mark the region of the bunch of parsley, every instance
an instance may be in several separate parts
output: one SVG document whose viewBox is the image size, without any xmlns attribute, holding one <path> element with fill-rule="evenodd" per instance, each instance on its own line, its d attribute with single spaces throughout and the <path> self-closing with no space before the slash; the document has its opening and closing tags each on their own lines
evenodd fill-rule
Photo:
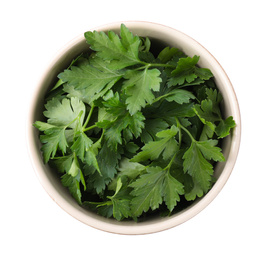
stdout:
<svg viewBox="0 0 271 260">
<path fill-rule="evenodd" d="M 212 72 L 208 69 L 197 66 L 199 56 L 190 57 L 175 47 L 165 47 L 160 50 L 152 49 L 150 38 L 133 35 L 126 26 L 122 24 L 119 36 L 113 32 L 85 32 L 85 38 L 92 51 L 78 56 L 67 69 L 58 75 L 58 81 L 47 97 L 44 114 L 47 120 L 34 122 L 34 126 L 43 132 L 40 136 L 44 161 L 57 169 L 61 176 L 62 183 L 70 192 L 79 204 L 107 217 L 113 217 L 118 220 L 129 218 L 136 219 L 153 211 L 161 211 L 163 215 L 168 215 L 175 209 L 181 209 L 186 205 L 185 201 L 192 201 L 208 192 L 215 181 L 213 175 L 215 162 L 226 160 L 219 146 L 221 140 L 229 134 L 235 123 L 232 117 L 223 118 L 220 108 L 222 96 L 216 87 Z"/>
</svg>

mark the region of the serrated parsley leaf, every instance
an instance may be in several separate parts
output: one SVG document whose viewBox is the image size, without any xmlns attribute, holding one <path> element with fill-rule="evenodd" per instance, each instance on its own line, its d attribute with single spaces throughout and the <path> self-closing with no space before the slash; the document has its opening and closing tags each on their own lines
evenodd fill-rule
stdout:
<svg viewBox="0 0 271 260">
<path fill-rule="evenodd" d="M 131 195 L 130 196 L 128 192 L 127 194 L 127 188 L 123 193 L 123 189 L 121 192 L 122 184 L 121 178 L 118 178 L 117 183 L 115 194 L 112 196 L 106 196 L 112 201 L 113 209 L 113 216 L 119 221 L 125 218 L 132 216 L 130 207 Z"/>
<path fill-rule="evenodd" d="M 211 71 L 209 70 L 211 69 L 206 68 L 202 68 L 195 66 L 195 70 L 194 72 L 199 79 L 204 80 L 208 80 L 213 77 L 213 75 Z"/>
<path fill-rule="evenodd" d="M 70 169 L 73 161 L 74 155 L 72 154 L 70 154 L 68 155 L 56 158 L 52 161 L 53 163 L 56 167 L 58 171 L 58 172 L 63 173 L 67 173 Z"/>
<path fill-rule="evenodd" d="M 113 119 L 109 120 L 105 120 L 97 123 L 97 126 L 106 129 L 105 136 L 109 142 L 109 146 L 114 150 L 116 150 L 118 144 L 122 144 L 122 131 L 128 128 L 137 139 L 141 133 L 144 126 L 144 122 L 145 118 L 142 113 L 138 111 L 132 116 L 126 108 L 125 104 L 121 102 L 118 93 L 114 96 L 103 103 L 106 108 L 106 112 L 110 114 Z"/>
<path fill-rule="evenodd" d="M 147 68 L 142 71 L 138 71 L 136 70 L 127 72 L 124 77 L 125 77 L 126 81 L 124 81 L 123 86 L 126 95 L 128 96 L 126 100 L 127 107 L 131 115 L 134 115 L 138 111 L 140 111 L 142 107 L 145 107 L 147 103 L 151 104 L 155 97 L 152 91 L 159 91 L 160 87 L 160 82 L 162 81 L 160 77 L 160 71 L 157 69 L 149 69 Z"/>
<path fill-rule="evenodd" d="M 140 216 L 143 212 L 147 212 L 150 208 L 153 210 L 157 209 L 163 201 L 162 193 L 163 183 L 163 178 L 165 174 L 162 168 L 158 167 L 147 168 L 148 173 L 143 175 L 129 186 L 135 189 L 130 193 L 134 197 L 131 202 L 132 215 L 136 216 Z"/>
<path fill-rule="evenodd" d="M 51 92 L 55 90 L 64 84 L 64 83 L 60 78 L 55 85 L 50 91 Z M 82 53 L 73 60 L 72 61 L 70 64 L 67 69 L 69 69 L 76 63 L 78 63 L 76 62 L 82 58 L 80 57 L 84 54 Z"/>
<path fill-rule="evenodd" d="M 183 165 L 184 169 L 184 172 L 190 174 L 193 178 L 194 182 L 198 183 L 198 184 L 205 193 L 209 190 L 211 181 L 211 177 L 213 173 L 213 167 L 204 157 L 199 147 L 195 141 L 194 140 L 191 144 L 190 148 L 186 151 L 183 157 L 184 161 Z"/>
<path fill-rule="evenodd" d="M 131 196 L 127 190 L 128 189 L 122 189 L 121 191 L 122 185 L 122 183 L 121 178 L 118 178 L 117 183 L 117 187 L 114 195 L 112 196 L 107 196 L 108 201 L 100 202 L 91 202 L 87 201 L 83 204 L 92 208 L 95 206 L 99 214 L 108 218 L 112 217 L 113 216 L 116 220 L 121 221 L 122 219 L 131 217 L 131 211 L 130 206 Z"/>
<path fill-rule="evenodd" d="M 146 107 L 143 111 L 146 118 L 152 118 L 154 119 L 159 118 L 163 120 L 169 124 L 170 125 L 175 124 L 176 120 L 175 119 L 176 117 L 180 118 L 195 117 L 194 104 L 190 102 L 191 103 L 183 104 L 181 105 L 175 102 L 167 102 L 165 99 L 159 106 L 159 107 L 154 106 L 154 107 L 150 106 Z"/>
<path fill-rule="evenodd" d="M 169 127 L 168 123 L 162 119 L 157 118 L 155 119 L 150 119 L 146 120 L 145 126 L 142 132 L 141 137 L 141 141 L 146 144 L 147 143 L 151 141 L 157 141 L 158 137 L 155 135 L 159 132 L 165 130 Z"/>
<path fill-rule="evenodd" d="M 49 129 L 55 127 L 54 125 L 39 121 L 36 121 L 33 125 L 41 131 L 44 131 Z"/>
<path fill-rule="evenodd" d="M 98 163 L 96 157 L 97 153 L 95 151 L 93 147 L 93 141 L 83 132 L 81 132 L 71 147 L 71 149 L 81 160 L 89 165 L 93 165 L 98 172 L 100 173 L 100 171 Z"/>
<path fill-rule="evenodd" d="M 160 167 L 147 167 L 147 174 L 140 175 L 142 176 L 130 185 L 134 190 L 131 193 L 134 197 L 131 202 L 132 215 L 136 216 L 140 216 L 143 212 L 147 212 L 150 208 L 153 210 L 157 209 L 164 200 L 169 210 L 172 211 L 176 204 L 179 199 L 179 195 L 182 195 L 184 193 L 183 184 L 182 184 L 170 175 L 168 171 L 163 169 Z"/>
<path fill-rule="evenodd" d="M 194 69 L 196 65 L 199 60 L 199 56 L 196 56 L 196 54 L 193 58 L 189 57 L 184 58 L 180 58 L 177 65 L 176 69 L 172 71 L 171 75 L 173 76 L 169 79 L 168 83 L 170 87 L 172 86 L 181 85 L 185 83 L 186 82 L 190 83 L 197 78 L 197 76 L 194 72 Z"/>
<path fill-rule="evenodd" d="M 205 124 L 202 129 L 202 130 L 199 140 L 202 141 L 208 140 L 208 139 L 213 137 L 214 133 L 213 123 L 212 125 L 211 123 L 211 127 L 206 124 Z"/>
<path fill-rule="evenodd" d="M 204 68 L 200 68 L 196 66 L 198 62 L 200 57 L 196 55 L 192 57 L 180 58 L 177 65 L 176 69 L 172 71 L 171 75 L 173 76 L 169 79 L 168 84 L 171 88 L 171 86 L 182 85 L 186 83 L 184 82 L 191 83 L 198 78 L 202 80 L 207 80 L 214 76 L 213 75 L 209 69 Z"/>
<path fill-rule="evenodd" d="M 115 197 L 115 198 L 112 199 L 113 209 L 113 217 L 117 219 L 119 221 L 125 218 L 131 217 L 130 201 L 130 197 L 129 199 L 123 199 Z"/>
<path fill-rule="evenodd" d="M 184 193 L 184 185 L 177 180 L 168 172 L 167 173 L 165 176 L 163 186 L 163 194 L 164 200 L 170 212 L 173 210 L 177 203 L 180 199 L 179 195 L 183 195 Z"/>
<path fill-rule="evenodd" d="M 221 113 L 219 105 L 222 99 L 222 95 L 215 90 L 210 89 L 206 89 L 207 99 L 202 100 L 200 105 L 198 104 L 194 105 L 194 110 L 197 115 L 204 125 L 207 126 L 203 131 L 201 139 L 203 140 L 207 138 L 212 138 L 212 134 L 215 132 L 219 138 L 223 138 L 229 135 L 231 129 L 235 127 L 235 122 L 231 116 L 226 119 L 222 119 Z M 218 125 L 214 124 L 218 122 L 220 123 Z"/>
<path fill-rule="evenodd" d="M 206 88 L 205 93 L 206 91 L 207 99 L 208 99 L 212 101 L 212 106 L 213 112 L 219 116 L 221 116 L 220 106 L 220 102 L 223 100 L 222 95 L 221 93 L 216 90 L 218 89 Z"/>
<path fill-rule="evenodd" d="M 85 111 L 85 107 L 84 103 L 77 98 L 73 98 L 69 99 L 65 98 L 61 101 L 55 98 L 51 99 L 53 100 L 48 101 L 46 105 L 45 104 L 46 110 L 45 112 L 44 110 L 44 115 L 48 118 L 47 122 L 50 124 L 57 126 L 63 126 L 67 127 L 68 126 L 71 128 L 75 128 L 79 125 L 82 125 L 84 119 Z"/>
<path fill-rule="evenodd" d="M 181 73 L 193 71 L 195 67 L 198 62 L 200 57 L 195 55 L 191 58 L 192 57 L 188 57 L 179 59 L 176 69 L 173 71 L 172 72 L 172 76 L 176 76 L 180 74 Z"/>
<path fill-rule="evenodd" d="M 91 32 L 90 31 L 85 33 L 85 37 L 92 50 L 96 51 L 97 55 L 101 58 L 105 60 L 110 60 L 110 66 L 116 69 L 121 69 L 133 65 L 141 63 L 138 57 L 138 50 L 140 43 L 140 38 L 131 34 L 131 33 L 125 25 L 121 25 L 121 38 L 111 30 L 107 34 L 103 32 L 99 32 L 95 31 Z"/>
<path fill-rule="evenodd" d="M 118 171 L 117 178 L 116 176 L 108 186 L 109 189 L 112 190 L 116 190 L 117 183 L 117 179 L 123 176 L 127 176 L 128 178 L 132 180 L 137 178 L 140 175 L 145 172 L 145 166 L 139 163 L 135 162 L 131 162 L 128 158 L 123 158 L 125 159 L 122 159 L 119 166 Z"/>
<path fill-rule="evenodd" d="M 82 172 L 77 158 L 76 155 L 73 155 L 71 164 L 68 164 L 66 160 L 65 171 L 67 172 L 67 173 L 63 175 L 61 180 L 63 185 L 68 188 L 72 196 L 76 199 L 79 204 L 82 204 L 81 198 L 82 196 L 80 187 L 80 183 L 82 183 L 84 190 L 86 189 L 86 185 L 83 173 Z M 66 167 L 69 165 L 70 167 L 69 169 L 67 168 Z"/>
<path fill-rule="evenodd" d="M 174 137 L 178 133 L 178 129 L 177 127 L 173 125 L 170 129 L 164 130 L 157 133 L 156 136 L 160 139 L 156 141 L 151 141 L 146 144 L 142 147 L 142 151 L 140 152 L 131 159 L 131 162 L 138 162 L 145 161 L 149 159 L 153 160 L 158 159 L 158 157 L 162 154 L 164 159 L 166 160 L 170 158 L 178 149 L 178 144 Z"/>
<path fill-rule="evenodd" d="M 185 193 L 185 197 L 187 201 L 191 201 L 196 199 L 198 197 L 200 198 L 201 197 L 205 194 L 204 193 L 202 189 L 198 183 L 196 182 L 195 182 L 193 187 L 189 192 Z"/>
<path fill-rule="evenodd" d="M 226 160 L 221 152 L 221 148 L 216 146 L 218 142 L 219 141 L 215 140 L 210 139 L 206 141 L 198 141 L 196 144 L 199 149 L 206 159 L 209 160 L 219 161 L 221 162 Z"/>
<path fill-rule="evenodd" d="M 65 133 L 65 128 L 61 127 L 53 127 L 44 131 L 45 135 L 41 135 L 40 138 L 41 142 L 44 144 L 41 149 L 43 151 L 44 161 L 46 163 L 48 162 L 50 158 L 54 158 L 55 155 L 59 147 L 59 149 L 64 153 L 62 154 L 66 153 L 66 149 L 68 145 L 66 140 Z"/>
<path fill-rule="evenodd" d="M 64 186 L 68 188 L 71 194 L 80 205 L 82 204 L 82 203 L 81 199 L 82 195 L 80 188 L 80 175 L 77 175 L 74 177 L 67 173 L 61 177 L 61 181 L 63 185 Z"/>
<path fill-rule="evenodd" d="M 202 122 L 204 124 L 208 126 L 211 130 L 215 131 L 215 129 L 216 125 L 214 124 L 215 122 L 220 120 L 219 116 L 213 113 L 213 103 L 210 99 L 206 99 L 201 102 L 201 105 L 197 104 L 193 106 L 195 107 L 193 108 L 196 114 Z"/>
<path fill-rule="evenodd" d="M 45 164 L 49 161 L 49 159 L 54 157 L 58 149 L 64 154 L 66 153 L 66 149 L 68 145 L 66 137 L 66 128 L 73 128 L 76 130 L 81 129 L 84 117 L 85 111 L 85 107 L 84 103 L 80 101 L 76 98 L 69 99 L 65 98 L 61 101 L 53 97 L 45 106 L 47 111 L 44 111 L 44 115 L 48 118 L 47 123 L 42 122 L 38 121 L 33 125 L 38 128 L 40 131 L 44 131 L 44 135 L 40 135 L 40 141 L 44 144 L 41 149 L 43 151 Z"/>
<path fill-rule="evenodd" d="M 166 63 L 171 60 L 172 57 L 178 53 L 180 53 L 180 50 L 174 47 L 166 47 L 159 53 L 158 58 L 162 63 Z"/>
<path fill-rule="evenodd" d="M 98 152 L 98 155 L 96 156 L 100 171 L 100 174 L 95 168 L 94 171 L 88 166 L 85 166 L 85 174 L 89 176 L 88 181 L 90 187 L 96 190 L 97 194 L 100 194 L 112 180 L 115 176 L 117 173 L 117 168 L 118 162 L 120 158 L 120 154 L 116 151 L 112 151 L 109 146 L 108 141 L 103 141 L 102 144 L 101 148 Z"/>
<path fill-rule="evenodd" d="M 90 149 L 93 143 L 93 142 L 86 134 L 82 132 L 79 135 L 71 147 L 71 150 L 76 153 L 76 154 L 83 162 L 85 159 L 85 155 L 86 151 Z"/>
<path fill-rule="evenodd" d="M 165 99 L 169 102 L 175 101 L 176 103 L 181 104 L 185 103 L 189 103 L 190 99 L 195 99 L 195 96 L 189 91 L 180 89 L 176 89 L 171 91 L 165 95 Z"/>
<path fill-rule="evenodd" d="M 118 71 L 109 69 L 109 63 L 104 61 L 96 56 L 94 56 L 89 59 L 89 63 L 83 63 L 77 66 L 74 66 L 70 69 L 63 72 L 58 75 L 58 76 L 63 82 L 68 84 L 64 88 L 67 92 L 78 97 L 81 97 L 85 101 L 90 104 L 104 94 L 104 91 L 107 91 L 114 86 L 115 83 L 121 78 L 123 73 Z"/>
<path fill-rule="evenodd" d="M 227 119 L 223 120 L 222 119 L 216 128 L 215 131 L 219 138 L 223 138 L 230 134 L 230 130 L 236 126 L 235 120 L 234 122 L 232 115 L 231 117 L 230 115 Z"/>
</svg>

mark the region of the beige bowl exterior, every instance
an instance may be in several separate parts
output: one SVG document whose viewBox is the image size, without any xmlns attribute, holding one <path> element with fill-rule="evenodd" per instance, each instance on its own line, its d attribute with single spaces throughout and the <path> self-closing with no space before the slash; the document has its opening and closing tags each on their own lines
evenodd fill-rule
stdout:
<svg viewBox="0 0 271 260">
<path fill-rule="evenodd" d="M 217 195 L 221 190 L 227 181 L 232 171 L 236 161 L 240 144 L 241 128 L 241 124 L 240 113 L 237 99 L 234 90 L 230 81 L 223 69 L 217 61 L 206 49 L 193 39 L 181 32 L 163 25 L 147 22 L 142 22 L 128 21 L 130 22 L 122 22 L 135 34 L 157 39 L 169 46 L 176 47 L 180 49 L 190 56 L 199 55 L 200 59 L 199 65 L 208 68 L 213 72 L 216 83 L 224 98 L 224 108 L 225 116 L 232 115 L 237 125 L 232 134 L 226 138 L 223 144 L 223 151 L 226 161 L 217 165 L 215 169 L 215 176 L 219 178 L 213 187 L 203 198 L 199 199 L 186 209 L 169 217 L 161 218 L 159 217 L 151 219 L 141 223 L 136 223 L 132 221 L 125 221 L 119 222 L 113 219 L 108 219 L 91 212 L 79 206 L 66 189 L 62 185 L 59 179 L 54 175 L 54 171 L 44 164 L 40 147 L 41 147 L 38 130 L 32 126 L 37 119 L 41 121 L 45 94 L 55 83 L 57 75 L 70 64 L 71 60 L 84 51 L 89 50 L 89 46 L 87 45 L 83 34 L 79 36 L 65 46 L 58 54 L 45 71 L 34 93 L 30 107 L 27 123 L 27 140 L 28 148 L 33 167 L 39 180 L 44 188 L 51 197 L 59 206 L 73 217 L 86 224 L 97 229 L 113 233 L 124 234 L 148 234 L 168 229 L 181 224 L 193 217 L 206 207 Z M 112 30 L 119 33 L 121 23 L 114 23 L 92 29 L 98 31 L 105 31 Z"/>
</svg>

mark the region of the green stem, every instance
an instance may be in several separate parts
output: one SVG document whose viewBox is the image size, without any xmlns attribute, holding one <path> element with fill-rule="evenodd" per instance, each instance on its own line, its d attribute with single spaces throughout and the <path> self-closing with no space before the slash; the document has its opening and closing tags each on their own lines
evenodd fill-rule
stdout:
<svg viewBox="0 0 271 260">
<path fill-rule="evenodd" d="M 169 164 L 163 169 L 169 171 L 172 165 L 172 163 L 173 163 L 178 152 L 179 151 L 177 151 L 172 158 L 169 163 Z"/>
<path fill-rule="evenodd" d="M 182 136 L 182 135 L 180 128 L 178 132 L 179 132 L 179 150 L 181 146 Z M 178 123 L 177 124 L 178 126 Z"/>
<path fill-rule="evenodd" d="M 67 125 L 64 127 L 66 128 L 70 126 L 72 124 L 77 120 L 80 119 L 83 113 L 83 111 L 82 109 L 76 118 L 73 119 L 75 120 L 73 120 Z"/>
<path fill-rule="evenodd" d="M 104 128 L 100 137 L 93 145 L 95 145 L 102 142 L 103 137 L 105 132 L 105 130 Z"/>
<path fill-rule="evenodd" d="M 55 160 L 67 158 L 71 157 L 71 155 L 63 155 L 65 156 L 60 156 L 52 158 L 50 159 L 55 159 Z"/>
<path fill-rule="evenodd" d="M 151 62 L 150 66 L 155 67 L 162 67 L 175 68 L 175 66 L 168 64 L 164 64 L 154 63 L 152 64 Z"/>
<path fill-rule="evenodd" d="M 160 100 L 165 98 L 173 94 L 169 92 L 170 93 L 167 93 L 154 99 L 150 105 L 154 103 L 159 101 Z"/>
<path fill-rule="evenodd" d="M 94 108 L 95 107 L 93 103 L 91 104 L 91 108 L 88 115 L 86 120 L 83 126 L 83 132 L 86 127 L 90 119 L 93 112 Z"/>
<path fill-rule="evenodd" d="M 183 126 L 181 124 L 177 117 L 175 117 L 177 125 L 177 126 L 179 129 L 179 149 L 181 145 L 181 129 L 185 131 L 191 139 L 193 143 L 194 142 L 196 141 L 190 132 Z M 179 151 L 177 151 L 172 158 L 169 163 L 164 169 L 165 170 L 169 171 L 173 162 L 174 162 L 175 158 L 177 155 Z"/>
<path fill-rule="evenodd" d="M 150 67 L 148 63 L 145 63 L 147 64 L 143 64 L 145 65 L 134 69 L 134 71 L 143 70 L 149 67 Z"/>
<path fill-rule="evenodd" d="M 141 64 L 143 64 L 147 67 L 164 67 L 175 68 L 175 66 L 174 65 L 166 64 L 155 63 L 151 63 L 141 62 Z"/>
<path fill-rule="evenodd" d="M 84 128 L 83 131 L 84 132 L 88 131 L 94 128 L 99 127 L 95 124 L 87 128 Z"/>
<path fill-rule="evenodd" d="M 92 202 L 88 201 L 84 203 L 87 205 L 89 204 L 94 205 L 98 205 L 95 207 L 99 207 L 108 205 L 108 206 L 112 205 L 112 201 L 98 202 Z"/>
<path fill-rule="evenodd" d="M 177 123 L 177 127 L 185 131 L 191 139 L 192 141 L 196 141 L 190 132 L 183 126 L 182 126 L 177 117 L 175 118 Z"/>
</svg>

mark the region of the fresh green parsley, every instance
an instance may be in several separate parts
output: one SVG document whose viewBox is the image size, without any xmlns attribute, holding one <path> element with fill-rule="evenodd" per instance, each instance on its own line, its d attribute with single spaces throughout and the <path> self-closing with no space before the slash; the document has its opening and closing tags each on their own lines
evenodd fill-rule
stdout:
<svg viewBox="0 0 271 260">
<path fill-rule="evenodd" d="M 161 47 L 160 51 L 152 48 L 150 38 L 133 35 L 123 23 L 119 35 L 113 32 L 85 32 L 85 38 L 91 49 L 90 53 L 84 53 L 74 59 L 69 67 L 59 74 L 55 85 L 48 94 L 45 102 L 44 121 L 35 121 L 34 126 L 39 129 L 44 163 L 48 163 L 60 173 L 62 183 L 81 206 L 95 211 L 100 215 L 120 221 L 127 218 L 139 221 L 149 215 L 159 213 L 163 216 L 172 214 L 185 208 L 189 203 L 207 193 L 215 182 L 214 173 L 215 163 L 225 161 L 221 148 L 221 140 L 226 137 L 235 126 L 233 117 L 224 118 L 220 108 L 222 96 L 215 84 L 212 72 L 207 68 L 198 67 L 199 56 L 190 57 L 175 47 Z"/>
</svg>

